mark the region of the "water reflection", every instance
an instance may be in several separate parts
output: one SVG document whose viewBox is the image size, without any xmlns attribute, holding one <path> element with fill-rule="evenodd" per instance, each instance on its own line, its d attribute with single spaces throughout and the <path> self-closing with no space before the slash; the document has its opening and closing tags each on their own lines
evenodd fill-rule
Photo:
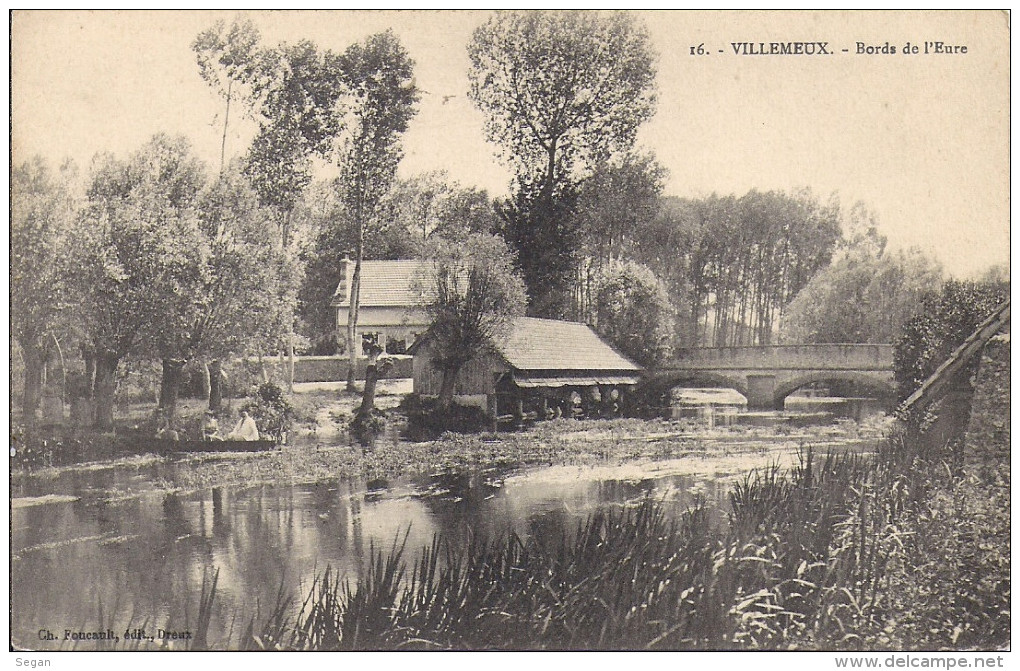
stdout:
<svg viewBox="0 0 1020 671">
<path fill-rule="evenodd" d="M 45 628 L 63 636 L 64 629 L 92 631 L 111 628 L 120 635 L 129 627 L 186 629 L 194 626 L 202 581 L 218 569 L 218 587 L 209 639 L 214 644 L 234 640 L 252 618 L 261 623 L 275 605 L 280 588 L 300 602 L 315 575 L 329 565 L 352 576 L 363 569 L 370 548 L 388 549 L 405 538 L 412 557 L 438 533 L 458 545 L 474 535 L 496 540 L 510 529 L 523 536 L 536 533 L 553 540 L 571 535 L 586 517 L 603 504 L 633 505 L 647 495 L 660 498 L 679 511 L 701 496 L 723 508 L 729 484 L 687 475 L 623 480 L 586 477 L 580 469 L 562 471 L 552 482 L 547 476 L 554 468 L 535 473 L 513 474 L 490 471 L 438 475 L 418 481 L 394 482 L 331 481 L 314 484 L 241 488 L 222 487 L 192 492 L 161 492 L 133 476 L 109 471 L 75 472 L 59 483 L 59 490 L 79 498 L 12 509 L 12 642 L 24 648 L 68 648 L 71 642 L 38 640 L 38 630 Z M 135 485 L 133 496 L 109 496 L 128 479 Z M 138 647 L 158 647 L 158 642 L 142 643 Z"/>
</svg>

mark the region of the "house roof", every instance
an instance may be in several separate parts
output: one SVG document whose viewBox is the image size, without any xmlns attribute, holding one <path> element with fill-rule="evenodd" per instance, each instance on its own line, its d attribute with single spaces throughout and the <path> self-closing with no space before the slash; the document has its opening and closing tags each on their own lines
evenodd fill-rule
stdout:
<svg viewBox="0 0 1020 671">
<path fill-rule="evenodd" d="M 419 298 L 412 290 L 411 285 L 413 277 L 420 267 L 421 262 L 417 260 L 366 261 L 362 261 L 359 306 L 364 307 L 413 307 L 419 303 Z M 353 276 L 354 261 L 344 261 L 343 278 L 336 288 L 331 304 L 338 307 L 350 307 L 350 288 Z"/>
<path fill-rule="evenodd" d="M 588 326 L 581 323 L 526 317 L 518 319 L 509 335 L 496 345 L 496 349 L 511 367 L 520 371 L 552 370 L 561 371 L 641 371 L 640 367 L 622 355 L 605 342 Z"/>
</svg>

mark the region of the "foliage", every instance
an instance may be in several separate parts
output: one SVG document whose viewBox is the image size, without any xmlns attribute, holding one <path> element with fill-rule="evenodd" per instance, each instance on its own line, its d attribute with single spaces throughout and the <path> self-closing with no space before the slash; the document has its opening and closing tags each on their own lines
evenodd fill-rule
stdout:
<svg viewBox="0 0 1020 671">
<path fill-rule="evenodd" d="M 598 279 L 594 303 L 595 325 L 597 332 L 634 361 L 644 366 L 652 366 L 668 356 L 673 335 L 671 307 L 665 289 L 662 284 L 647 267 L 633 262 L 623 262 L 607 267 L 603 276 Z"/>
<path fill-rule="evenodd" d="M 515 252 L 531 299 L 531 314 L 559 319 L 574 312 L 571 292 L 581 255 L 581 238 L 572 217 L 580 183 L 612 156 L 631 149 L 638 126 L 651 116 L 655 104 L 653 58 L 647 32 L 629 13 L 526 11 L 498 13 L 475 31 L 468 50 L 471 61 L 469 95 L 484 114 L 487 139 L 498 146 L 500 158 L 514 171 L 513 197 L 500 208 L 504 224 L 501 234 Z"/>
<path fill-rule="evenodd" d="M 865 235 L 851 235 L 830 265 L 819 271 L 797 295 L 787 309 L 783 326 L 785 340 L 798 343 L 892 343 L 898 338 L 903 324 L 919 310 L 923 296 L 941 283 L 941 268 L 917 249 L 892 253 L 885 250 L 886 240 L 872 227 Z"/>
<path fill-rule="evenodd" d="M 241 411 L 247 411 L 256 422 L 260 435 L 270 437 L 281 442 L 291 428 L 294 418 L 294 409 L 279 386 L 271 382 L 259 385 L 250 401 L 241 407 Z"/>
<path fill-rule="evenodd" d="M 1009 638 L 1011 601 L 1010 556 L 1010 473 L 1007 465 L 1000 465 L 986 479 L 968 475 L 948 487 L 934 490 L 924 505 L 910 511 L 909 530 L 905 550 L 890 572 L 887 618 L 876 642 L 883 647 L 937 649 L 990 649 Z"/>
<path fill-rule="evenodd" d="M 288 329 L 288 317 L 294 308 L 297 285 L 301 276 L 296 260 L 272 235 L 272 213 L 260 206 L 255 193 L 236 167 L 222 173 L 203 193 L 199 202 L 199 221 L 206 251 L 199 288 L 191 297 L 194 304 L 194 317 L 187 334 L 187 359 L 252 353 L 271 349 Z"/>
<path fill-rule="evenodd" d="M 355 263 L 350 292 L 350 307 L 348 311 L 347 348 L 350 359 L 348 390 L 354 389 L 353 372 L 358 351 L 355 340 L 360 300 L 360 275 L 364 252 L 365 232 L 377 217 L 379 204 L 394 180 L 397 166 L 403 154 L 400 139 L 417 110 L 416 106 L 420 96 L 413 77 L 414 62 L 391 30 L 370 36 L 362 43 L 352 45 L 342 54 L 326 59 L 336 79 L 346 88 L 347 98 L 344 105 L 347 133 L 335 139 L 334 154 L 340 170 L 339 184 L 342 202 L 357 232 L 354 245 Z"/>
<path fill-rule="evenodd" d="M 918 313 L 904 325 L 901 338 L 897 340 L 894 355 L 894 372 L 900 400 L 905 399 L 922 384 L 977 327 L 1003 302 L 1009 298 L 1009 284 L 982 284 L 966 281 L 950 280 L 942 285 L 941 291 L 926 296 Z"/>
<path fill-rule="evenodd" d="M 633 259 L 648 266 L 665 284 L 678 315 L 680 339 L 687 346 L 733 346 L 772 343 L 773 332 L 786 306 L 817 272 L 829 263 L 840 233 L 840 213 L 837 201 L 823 204 L 808 191 L 793 193 L 751 191 L 741 197 L 714 195 L 697 199 L 664 198 L 659 216 L 636 232 Z"/>
<path fill-rule="evenodd" d="M 584 244 L 585 255 L 595 260 L 596 269 L 628 255 L 635 234 L 642 226 L 655 219 L 660 207 L 660 196 L 667 173 L 651 154 L 629 153 L 615 160 L 599 165 L 594 174 L 581 185 L 575 216 Z"/>
<path fill-rule="evenodd" d="M 385 412 L 373 408 L 369 413 L 358 413 L 345 425 L 352 437 L 361 445 L 365 447 L 371 446 L 378 437 L 385 431 L 387 424 Z"/>
<path fill-rule="evenodd" d="M 486 137 L 501 148 L 501 156 L 519 180 L 540 184 L 543 191 L 555 192 L 562 183 L 572 183 L 618 151 L 630 149 L 639 125 L 651 116 L 655 105 L 653 56 L 647 31 L 628 13 L 521 11 L 498 13 L 474 33 L 468 51 L 470 61 L 470 97 L 486 116 Z"/>
<path fill-rule="evenodd" d="M 444 408 L 440 408 L 438 399 L 424 398 L 417 395 L 409 395 L 402 401 L 400 409 L 407 417 L 408 421 L 405 438 L 415 442 L 437 439 L 447 432 L 471 434 L 484 431 L 491 426 L 491 421 L 487 416 L 485 410 L 475 405 L 463 405 L 455 402 Z"/>
<path fill-rule="evenodd" d="M 435 239 L 426 247 L 422 271 L 414 280 L 430 323 L 428 339 L 432 363 L 443 375 L 440 397 L 442 405 L 448 405 L 452 399 L 455 379 L 461 368 L 491 346 L 494 340 L 506 334 L 516 318 L 523 314 L 526 302 L 523 282 L 513 269 L 513 256 L 501 240 L 492 235 L 476 234 L 463 239 L 453 240 Z"/>
<path fill-rule="evenodd" d="M 572 190 L 566 190 L 555 199 L 535 194 L 532 188 L 521 189 L 511 200 L 501 203 L 499 209 L 503 222 L 499 233 L 514 253 L 529 295 L 529 315 L 563 320 L 571 314 L 573 305 L 571 293 L 581 255 L 579 237 L 572 215 L 576 196 Z"/>
<path fill-rule="evenodd" d="M 231 100 L 236 96 L 247 100 L 251 109 L 252 103 L 264 94 L 263 86 L 268 80 L 268 73 L 264 70 L 272 65 L 271 60 L 264 57 L 264 53 L 259 45 L 261 36 L 257 28 L 250 20 L 238 18 L 227 30 L 223 21 L 217 21 L 213 26 L 199 34 L 192 44 L 201 77 L 225 99 L 226 105 L 223 123 L 223 137 L 221 147 L 221 170 L 226 164 L 225 152 Z"/>
<path fill-rule="evenodd" d="M 581 185 L 573 217 L 574 225 L 580 246 L 578 275 L 575 279 L 575 320 L 590 322 L 595 321 L 594 300 L 598 277 L 606 272 L 610 264 L 632 257 L 635 234 L 656 219 L 660 206 L 660 195 L 667 172 L 655 160 L 653 156 L 630 153 L 615 160 L 600 165 L 592 176 Z"/>
<path fill-rule="evenodd" d="M 70 182 L 75 172 L 73 165 L 64 165 L 55 175 L 41 158 L 37 157 L 11 170 L 11 200 L 9 245 L 10 317 L 10 336 L 19 344 L 25 363 L 25 392 L 22 405 L 25 418 L 33 418 L 39 399 L 39 390 L 42 380 L 42 363 L 47 357 L 55 339 L 62 336 L 66 339 L 71 326 L 68 308 L 66 264 L 70 255 L 66 245 L 77 205 Z"/>
<path fill-rule="evenodd" d="M 289 219 L 299 197 L 311 180 L 311 159 L 313 155 L 328 156 L 332 139 L 341 129 L 341 120 L 335 113 L 337 94 L 335 77 L 327 68 L 328 53 L 320 53 L 313 43 L 305 40 L 292 45 L 283 44 L 276 48 L 261 51 L 252 56 L 262 62 L 261 67 L 253 70 L 256 83 L 252 84 L 265 92 L 257 108 L 259 128 L 245 161 L 245 172 L 249 176 L 262 204 L 275 208 L 281 217 L 280 225 L 285 246 L 289 243 Z"/>
<path fill-rule="evenodd" d="M 451 181 L 446 171 L 433 171 L 419 174 L 405 180 L 398 180 L 382 201 L 380 218 L 392 226 L 408 239 L 408 245 L 417 246 L 435 235 L 452 238 L 473 233 L 494 233 L 499 223 L 492 203 L 486 191 L 473 187 L 463 187 L 457 181 Z"/>
<path fill-rule="evenodd" d="M 208 29 L 200 33 L 192 43 L 192 49 L 195 53 L 200 76 L 224 98 L 231 97 L 234 85 L 246 85 L 253 88 L 248 95 L 257 96 L 261 91 L 258 85 L 263 84 L 268 73 L 263 70 L 269 64 L 260 47 L 261 36 L 259 30 L 250 19 L 238 17 L 228 29 L 223 21 L 217 21 Z"/>
<path fill-rule="evenodd" d="M 167 340 L 175 337 L 188 317 L 187 304 L 197 284 L 201 250 L 196 205 L 205 177 L 202 165 L 191 154 L 186 139 L 157 135 L 125 162 L 109 156 L 99 157 L 88 191 L 88 202 L 76 232 L 75 247 L 80 255 L 72 279 L 87 345 L 98 352 L 108 352 L 120 357 L 143 350 L 158 357 L 173 346 Z"/>
</svg>

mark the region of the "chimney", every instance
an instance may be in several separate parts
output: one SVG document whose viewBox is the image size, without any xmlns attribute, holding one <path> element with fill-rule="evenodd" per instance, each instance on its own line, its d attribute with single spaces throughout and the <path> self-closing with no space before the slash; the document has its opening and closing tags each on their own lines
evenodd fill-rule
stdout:
<svg viewBox="0 0 1020 671">
<path fill-rule="evenodd" d="M 345 252 L 340 262 L 339 272 L 344 289 L 341 299 L 349 303 L 351 291 L 351 279 L 353 268 L 349 254 Z"/>
</svg>

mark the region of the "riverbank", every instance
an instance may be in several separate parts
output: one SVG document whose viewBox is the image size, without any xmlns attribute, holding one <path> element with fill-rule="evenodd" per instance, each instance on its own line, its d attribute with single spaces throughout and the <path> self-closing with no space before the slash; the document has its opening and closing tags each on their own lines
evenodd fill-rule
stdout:
<svg viewBox="0 0 1020 671">
<path fill-rule="evenodd" d="M 12 484 L 33 484 L 37 487 L 66 473 L 102 470 L 139 471 L 159 465 L 155 486 L 167 490 L 187 490 L 223 486 L 309 483 L 332 479 L 392 479 L 437 473 L 550 466 L 617 467 L 628 464 L 639 470 L 655 463 L 664 468 L 709 472 L 743 472 L 768 463 L 793 464 L 799 451 L 809 447 L 816 451 L 872 451 L 882 435 L 880 425 L 859 426 L 852 423 L 794 429 L 783 427 L 730 427 L 707 429 L 690 422 L 628 419 L 608 420 L 557 420 L 539 423 L 521 432 L 490 434 L 446 434 L 438 440 L 416 443 L 401 440 L 391 432 L 369 449 L 341 441 L 340 433 L 326 434 L 321 428 L 297 438 L 293 444 L 271 452 L 194 454 L 169 457 L 138 455 L 102 462 L 11 472 Z"/>
</svg>

